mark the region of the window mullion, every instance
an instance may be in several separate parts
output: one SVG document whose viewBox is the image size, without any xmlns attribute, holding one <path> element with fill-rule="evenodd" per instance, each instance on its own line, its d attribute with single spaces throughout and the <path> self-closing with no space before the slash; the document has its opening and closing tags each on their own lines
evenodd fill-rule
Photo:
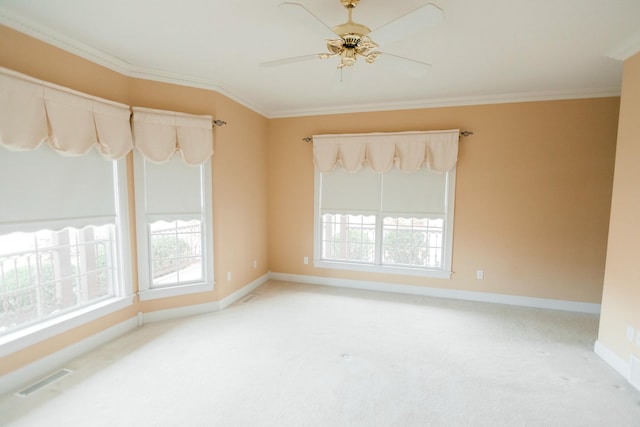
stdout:
<svg viewBox="0 0 640 427">
<path fill-rule="evenodd" d="M 375 236 L 376 234 L 375 249 L 376 247 L 375 254 L 375 265 L 380 266 L 382 262 L 382 253 L 383 247 L 382 243 L 383 235 L 383 222 L 384 216 L 382 212 L 378 211 L 376 214 L 376 231 Z"/>
</svg>

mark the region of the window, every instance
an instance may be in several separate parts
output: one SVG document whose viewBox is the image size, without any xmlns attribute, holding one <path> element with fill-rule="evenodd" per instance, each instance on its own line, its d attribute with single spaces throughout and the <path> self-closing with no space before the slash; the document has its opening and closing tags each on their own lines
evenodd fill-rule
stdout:
<svg viewBox="0 0 640 427">
<path fill-rule="evenodd" d="M 210 117 L 196 117 L 156 110 L 134 108 L 134 132 L 137 149 L 134 153 L 134 165 L 136 196 L 136 211 L 139 269 L 139 286 L 141 299 L 161 298 L 191 293 L 213 290 L 212 176 L 211 166 L 212 126 Z M 193 132 L 176 132 L 180 118 L 188 118 L 189 122 L 183 125 L 193 126 L 192 120 L 198 119 L 203 133 L 202 138 L 193 140 Z M 188 153 L 189 142 L 199 147 L 209 147 L 209 151 L 195 160 L 195 164 L 187 163 L 185 159 L 193 160 Z M 165 152 L 160 149 L 164 137 L 167 142 Z"/>
<path fill-rule="evenodd" d="M 441 277 L 449 277 L 451 261 L 451 240 L 453 228 L 453 204 L 455 169 L 442 175 L 424 168 L 413 174 L 406 174 L 396 169 L 383 173 L 377 173 L 369 169 L 363 169 L 352 175 L 340 167 L 330 173 L 316 172 L 316 202 L 317 206 L 316 237 L 316 265 L 321 267 L 340 268 Z"/>
<path fill-rule="evenodd" d="M 203 260 L 202 243 L 203 237 L 201 220 L 181 221 L 177 220 L 172 222 L 158 221 L 149 224 L 151 270 L 152 286 L 156 287 L 175 284 L 183 284 L 204 281 L 203 270 Z"/>
<path fill-rule="evenodd" d="M 2 292 L 2 305 L 0 305 L 0 332 L 8 331 L 112 297 L 117 296 L 117 278 L 115 250 L 115 228 L 112 224 L 101 226 L 88 226 L 82 229 L 68 228 L 60 231 L 44 230 L 28 233 L 13 233 L 0 236 L 0 288 Z"/>
<path fill-rule="evenodd" d="M 332 135 L 313 136 L 313 146 L 315 169 L 315 205 L 314 264 L 320 267 L 449 278 L 451 271 L 455 177 L 459 130 L 443 131 Z"/>
<path fill-rule="evenodd" d="M 2 202 L 0 209 L 0 335 L 31 328 L 38 328 L 43 322 L 69 315 L 79 310 L 114 301 L 131 294 L 131 288 L 128 279 L 128 236 L 126 214 L 126 193 L 124 161 L 104 159 L 95 149 L 80 157 L 63 157 L 44 144 L 36 150 L 13 152 L 0 147 L 0 198 Z"/>
<path fill-rule="evenodd" d="M 139 282 L 142 298 L 157 298 L 213 289 L 212 270 L 211 172 L 211 160 L 200 166 L 190 166 L 183 162 L 179 155 L 175 155 L 168 163 L 156 164 L 147 160 L 137 151 L 134 155 L 135 161 L 136 195 L 136 209 L 138 236 Z"/>
</svg>

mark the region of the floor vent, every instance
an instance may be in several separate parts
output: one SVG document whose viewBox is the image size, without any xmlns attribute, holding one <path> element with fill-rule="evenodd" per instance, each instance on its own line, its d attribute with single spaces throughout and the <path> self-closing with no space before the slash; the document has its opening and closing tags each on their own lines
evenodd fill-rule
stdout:
<svg viewBox="0 0 640 427">
<path fill-rule="evenodd" d="M 630 359 L 630 369 L 629 382 L 636 388 L 640 391 L 640 358 L 632 355 Z"/>
<path fill-rule="evenodd" d="M 67 369 L 61 369 L 32 385 L 16 393 L 17 396 L 22 397 L 26 397 L 40 389 L 67 375 L 73 372 Z"/>
<path fill-rule="evenodd" d="M 258 296 L 257 294 L 251 293 L 249 294 L 241 300 L 242 303 L 246 303 L 250 302 Z"/>
</svg>

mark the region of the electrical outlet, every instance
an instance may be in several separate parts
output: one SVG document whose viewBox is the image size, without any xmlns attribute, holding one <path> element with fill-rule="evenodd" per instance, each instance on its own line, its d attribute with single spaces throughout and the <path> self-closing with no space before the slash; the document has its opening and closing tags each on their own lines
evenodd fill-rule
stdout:
<svg viewBox="0 0 640 427">
<path fill-rule="evenodd" d="M 633 343 L 635 333 L 635 329 L 630 325 L 627 326 L 627 331 L 626 335 L 627 341 Z"/>
<path fill-rule="evenodd" d="M 254 260 L 253 263 L 253 268 L 256 269 L 257 267 L 257 260 Z"/>
<path fill-rule="evenodd" d="M 306 265 L 310 264 L 309 263 L 309 261 L 308 257 L 305 256 L 303 259 L 303 263 Z"/>
<path fill-rule="evenodd" d="M 476 276 L 477 280 L 483 280 L 484 278 L 484 270 L 477 270 L 476 272 Z"/>
<path fill-rule="evenodd" d="M 226 276 L 228 281 L 232 281 L 231 280 L 232 277 L 231 272 L 227 272 L 227 275 Z"/>
</svg>

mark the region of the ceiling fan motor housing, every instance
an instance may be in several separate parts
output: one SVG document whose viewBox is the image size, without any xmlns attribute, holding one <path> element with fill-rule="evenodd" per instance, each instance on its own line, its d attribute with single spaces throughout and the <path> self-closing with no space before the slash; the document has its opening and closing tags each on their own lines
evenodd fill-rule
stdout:
<svg viewBox="0 0 640 427">
<path fill-rule="evenodd" d="M 342 4 L 345 8 L 352 9 L 356 7 L 360 0 L 340 0 Z"/>
<path fill-rule="evenodd" d="M 361 36 L 358 34 L 346 34 L 342 36 L 343 42 L 344 40 L 343 46 L 346 48 L 357 48 L 361 40 Z"/>
</svg>

